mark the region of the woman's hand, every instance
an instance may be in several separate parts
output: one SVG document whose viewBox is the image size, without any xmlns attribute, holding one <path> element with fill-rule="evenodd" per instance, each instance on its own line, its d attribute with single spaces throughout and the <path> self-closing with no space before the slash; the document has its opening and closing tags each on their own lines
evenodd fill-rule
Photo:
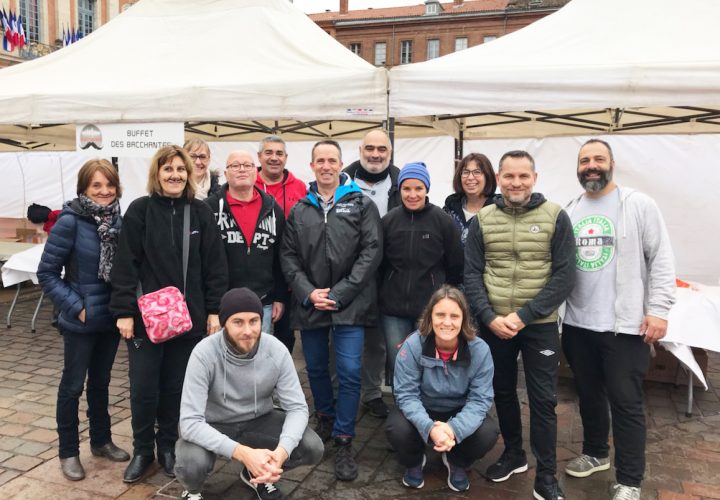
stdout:
<svg viewBox="0 0 720 500">
<path fill-rule="evenodd" d="M 86 310 L 87 309 L 83 308 L 78 315 L 78 319 L 83 323 L 85 323 L 86 317 Z"/>
<path fill-rule="evenodd" d="M 219 331 L 221 327 L 219 320 L 219 315 L 215 314 L 209 314 L 207 320 L 207 335 L 213 334 Z"/>
<path fill-rule="evenodd" d="M 128 340 L 134 337 L 134 317 L 126 317 L 124 318 L 117 318 L 116 325 L 122 337 Z"/>
</svg>

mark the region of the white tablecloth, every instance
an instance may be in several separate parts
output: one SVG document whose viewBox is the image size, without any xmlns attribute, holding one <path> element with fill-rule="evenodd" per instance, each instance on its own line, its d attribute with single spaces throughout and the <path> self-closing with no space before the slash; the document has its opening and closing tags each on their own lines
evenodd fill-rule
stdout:
<svg viewBox="0 0 720 500">
<path fill-rule="evenodd" d="M 38 284 L 36 272 L 44 249 L 44 244 L 35 244 L 30 248 L 14 254 L 10 257 L 2 267 L 2 282 L 4 287 L 8 287 L 27 280 L 31 280 L 34 284 Z"/>
<path fill-rule="evenodd" d="M 672 353 L 692 371 L 707 389 L 707 384 L 701 370 L 693 356 L 690 347 L 696 347 L 713 351 L 720 352 L 720 287 L 714 287 L 697 284 L 693 284 L 693 288 L 677 288 L 677 302 L 671 310 L 668 320 L 668 329 L 666 337 L 661 341 L 662 345 Z"/>
</svg>

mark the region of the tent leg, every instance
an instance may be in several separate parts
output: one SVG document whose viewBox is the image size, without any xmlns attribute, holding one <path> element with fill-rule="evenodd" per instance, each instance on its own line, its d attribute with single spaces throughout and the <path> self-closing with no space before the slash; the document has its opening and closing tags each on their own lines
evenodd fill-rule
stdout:
<svg viewBox="0 0 720 500">
<path fill-rule="evenodd" d="M 455 138 L 455 159 L 459 161 L 463 158 L 464 154 L 464 132 L 460 129 L 457 140 Z"/>
<path fill-rule="evenodd" d="M 392 148 L 392 155 L 390 160 L 390 164 L 394 164 L 394 154 L 395 150 L 394 146 L 395 132 L 395 119 L 392 117 L 388 117 L 387 122 L 387 131 L 390 141 Z"/>
</svg>

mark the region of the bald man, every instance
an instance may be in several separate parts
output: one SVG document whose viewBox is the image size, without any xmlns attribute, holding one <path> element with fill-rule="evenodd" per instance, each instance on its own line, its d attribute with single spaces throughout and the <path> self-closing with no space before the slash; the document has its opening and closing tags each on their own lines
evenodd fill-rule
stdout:
<svg viewBox="0 0 720 500">
<path fill-rule="evenodd" d="M 279 254 L 285 223 L 283 211 L 272 196 L 264 192 L 255 186 L 258 173 L 253 160 L 254 155 L 244 150 L 238 150 L 230 153 L 226 161 L 225 175 L 227 182 L 222 188 L 220 193 L 208 197 L 206 201 L 213 211 L 222 237 L 228 261 L 229 275 L 229 288 L 247 287 L 257 294 L 263 305 L 263 315 L 262 332 L 272 333 L 272 323 L 276 322 L 283 316 L 288 290 L 280 267 Z"/>
</svg>

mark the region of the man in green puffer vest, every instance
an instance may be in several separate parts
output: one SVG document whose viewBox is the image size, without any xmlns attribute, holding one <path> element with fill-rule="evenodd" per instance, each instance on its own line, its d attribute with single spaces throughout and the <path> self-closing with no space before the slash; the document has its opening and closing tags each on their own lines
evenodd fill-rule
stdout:
<svg viewBox="0 0 720 500">
<path fill-rule="evenodd" d="M 557 419 L 555 414 L 557 373 L 560 356 L 557 310 L 573 288 L 575 277 L 575 243 L 569 218 L 560 206 L 546 200 L 542 194 L 532 192 L 538 177 L 532 156 L 524 151 L 511 151 L 501 157 L 497 179 L 502 195 L 495 195 L 494 203 L 483 208 L 471 223 L 465 249 L 465 272 L 464 287 L 482 336 L 490 347 L 495 367 L 494 381 L 495 402 L 505 449 L 499 460 L 488 468 L 486 476 L 496 482 L 507 480 L 512 474 L 527 471 L 528 464 L 522 441 L 521 413 L 517 392 L 517 354 L 522 353 L 530 410 L 530 446 L 538 461 L 533 496 L 539 500 L 559 500 L 565 498 L 556 478 L 556 447 Z"/>
</svg>

